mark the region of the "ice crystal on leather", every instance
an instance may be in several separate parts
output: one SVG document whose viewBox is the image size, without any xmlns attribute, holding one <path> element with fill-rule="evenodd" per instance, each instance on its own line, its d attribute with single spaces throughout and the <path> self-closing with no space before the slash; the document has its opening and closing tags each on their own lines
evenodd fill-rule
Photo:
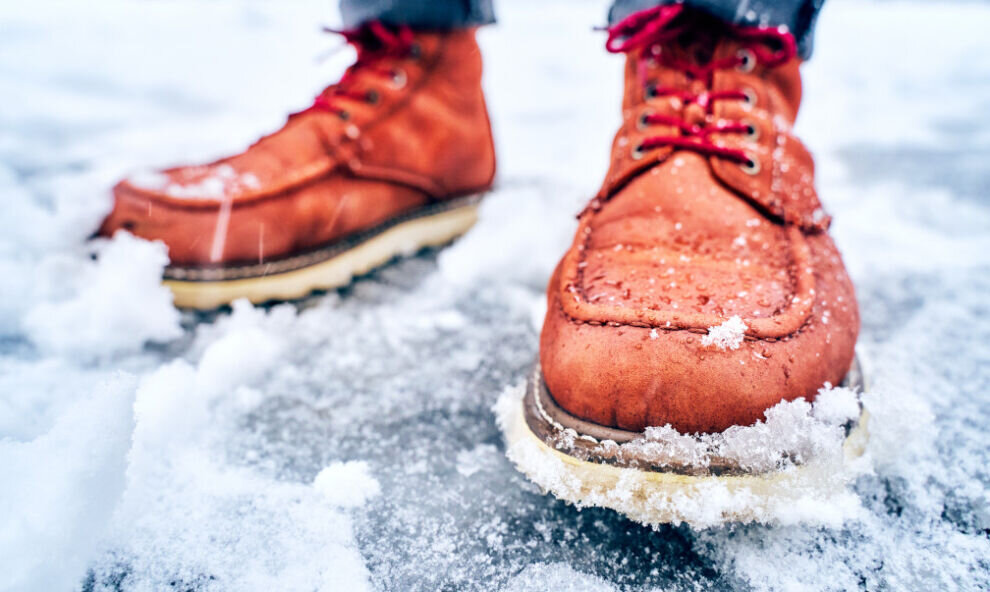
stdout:
<svg viewBox="0 0 990 592">
<path fill-rule="evenodd" d="M 708 333 L 701 338 L 702 345 L 707 346 L 713 346 L 723 351 L 728 350 L 735 350 L 739 348 L 743 342 L 747 327 L 740 317 L 736 315 L 730 318 L 719 325 L 708 328 Z"/>
</svg>

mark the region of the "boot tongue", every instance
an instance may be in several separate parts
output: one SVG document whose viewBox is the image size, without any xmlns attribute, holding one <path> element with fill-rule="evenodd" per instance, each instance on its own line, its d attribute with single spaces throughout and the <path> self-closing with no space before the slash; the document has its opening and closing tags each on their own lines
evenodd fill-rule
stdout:
<svg viewBox="0 0 990 592">
<path fill-rule="evenodd" d="M 357 47 L 358 51 L 372 53 L 384 49 L 384 44 L 381 39 L 377 36 L 367 27 L 363 27 L 348 37 L 348 41 Z"/>
<path fill-rule="evenodd" d="M 705 66 L 714 58 L 718 44 L 729 34 L 729 30 L 722 21 L 704 13 L 689 11 L 682 17 L 688 21 L 687 29 L 679 36 L 678 43 L 684 48 L 686 56 L 698 66 Z"/>
<path fill-rule="evenodd" d="M 711 28 L 704 27 L 702 28 L 694 28 L 682 35 L 680 41 L 685 49 L 685 53 L 697 66 L 703 66 L 709 63 L 714 56 L 717 43 L 717 38 Z"/>
<path fill-rule="evenodd" d="M 694 60 L 700 67 L 710 62 L 714 54 L 714 52 L 711 45 L 706 44 L 699 44 L 692 49 L 691 54 Z"/>
<path fill-rule="evenodd" d="M 687 142 L 705 143 L 708 136 L 694 133 L 690 129 L 749 122 L 755 139 L 742 141 L 739 130 L 714 135 L 712 145 L 701 146 L 706 156 L 689 158 L 692 163 L 707 162 L 704 176 L 710 184 L 727 186 L 743 199 L 756 205 L 775 221 L 799 226 L 808 231 L 827 230 L 829 218 L 820 205 L 813 183 L 812 157 L 789 129 L 793 115 L 768 101 L 774 89 L 799 98 L 800 80 L 792 50 L 778 31 L 733 27 L 704 14 L 686 10 L 667 23 L 668 31 L 677 32 L 665 38 L 660 31 L 654 44 L 643 38 L 637 44 L 615 45 L 608 50 L 627 52 L 624 123 L 615 138 L 611 166 L 593 205 L 604 203 L 637 177 L 657 170 L 666 160 L 696 149 Z M 746 92 L 762 97 L 759 107 L 750 112 L 726 99 L 725 94 Z M 689 94 L 688 103 L 681 108 L 662 92 L 656 100 L 639 88 L 643 86 L 668 88 L 667 94 Z M 735 65 L 740 47 L 765 68 L 754 73 L 739 70 Z M 643 125 L 643 118 L 658 114 L 679 120 L 689 131 L 674 124 Z M 726 152 L 745 152 L 748 161 L 741 161 L 737 155 L 718 152 L 724 148 Z M 709 96 L 720 94 L 720 102 L 712 106 Z M 631 39 L 637 39 L 638 32 L 622 31 Z M 637 149 L 645 144 L 652 147 L 646 151 Z M 666 144 L 655 139 L 675 139 Z"/>
</svg>

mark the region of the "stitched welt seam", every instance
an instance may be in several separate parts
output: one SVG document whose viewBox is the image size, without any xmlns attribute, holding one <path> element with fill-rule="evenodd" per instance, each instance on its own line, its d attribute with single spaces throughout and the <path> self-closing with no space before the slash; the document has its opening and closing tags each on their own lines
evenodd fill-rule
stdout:
<svg viewBox="0 0 990 592">
<path fill-rule="evenodd" d="M 681 331 L 703 335 L 708 333 L 708 328 L 698 327 L 681 327 L 657 325 L 652 325 L 648 323 L 625 323 L 614 321 L 596 321 L 576 318 L 565 312 L 558 296 L 555 303 L 557 309 L 563 317 L 573 324 L 616 328 L 623 327 L 646 329 L 656 329 L 671 332 Z M 749 342 L 763 342 L 772 343 L 789 340 L 798 336 L 807 330 L 815 316 L 814 311 L 797 330 L 783 337 L 756 337 L 745 334 L 744 339 Z"/>
</svg>

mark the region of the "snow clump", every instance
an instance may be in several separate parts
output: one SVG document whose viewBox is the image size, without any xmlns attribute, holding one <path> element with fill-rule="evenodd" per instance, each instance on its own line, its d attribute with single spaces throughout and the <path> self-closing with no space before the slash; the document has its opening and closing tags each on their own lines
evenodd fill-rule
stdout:
<svg viewBox="0 0 990 592">
<path fill-rule="evenodd" d="M 101 358 L 139 350 L 147 342 L 167 342 L 183 334 L 179 324 L 180 315 L 174 307 L 171 292 L 161 284 L 161 273 L 168 261 L 165 244 L 138 239 L 126 232 L 117 232 L 113 239 L 97 244 L 97 260 L 78 263 L 70 280 L 75 288 L 67 298 L 40 302 L 27 312 L 24 322 L 27 335 L 43 352 L 89 358 Z"/>
<path fill-rule="evenodd" d="M 313 486 L 332 505 L 342 508 L 350 508 L 362 506 L 368 499 L 377 496 L 380 492 L 379 484 L 370 473 L 367 462 L 361 461 L 333 463 L 319 472 L 314 480 Z"/>
<path fill-rule="evenodd" d="M 735 350 L 739 348 L 744 339 L 745 333 L 748 328 L 738 315 L 730 318 L 718 326 L 709 327 L 708 334 L 702 337 L 701 341 L 704 346 L 714 346 L 723 351 L 728 350 Z"/>
</svg>

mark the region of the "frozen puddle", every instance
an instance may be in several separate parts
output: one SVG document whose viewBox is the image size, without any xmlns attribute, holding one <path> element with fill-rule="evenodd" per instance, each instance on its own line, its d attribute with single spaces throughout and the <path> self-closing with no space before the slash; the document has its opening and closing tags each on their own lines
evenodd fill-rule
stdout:
<svg viewBox="0 0 990 592">
<path fill-rule="evenodd" d="M 833 230 L 857 285 L 863 320 L 861 344 L 872 368 L 870 445 L 842 506 L 808 505 L 824 524 L 643 527 L 608 510 L 574 507 L 543 494 L 507 461 L 492 407 L 505 387 L 522 381 L 534 360 L 547 276 L 571 238 L 575 214 L 600 183 L 618 116 L 620 60 L 602 51 L 602 3 L 506 1 L 498 5 L 503 26 L 483 32 L 489 97 L 500 150 L 500 187 L 482 207 L 480 224 L 452 248 L 402 261 L 342 291 L 290 305 L 204 316 L 177 315 L 157 280 L 166 256 L 160 247 L 123 236 L 101 244 L 86 242 L 108 206 L 108 186 L 131 171 L 228 154 L 278 126 L 346 66 L 347 51 L 319 64 L 314 59 L 334 43 L 317 32 L 332 16 L 327 0 L 284 3 L 109 0 L 98 4 L 22 5 L 5 19 L 0 54 L 0 195 L 0 471 L 0 590 L 668 590 L 980 590 L 990 587 L 988 439 L 990 214 L 987 192 L 990 128 L 982 121 L 990 85 L 990 39 L 982 33 L 990 8 L 977 4 L 830 1 L 822 17 L 815 61 L 806 67 L 806 105 L 798 126 L 817 155 L 820 193 L 835 219 Z M 717 334 L 730 346 L 738 327 Z"/>
</svg>

